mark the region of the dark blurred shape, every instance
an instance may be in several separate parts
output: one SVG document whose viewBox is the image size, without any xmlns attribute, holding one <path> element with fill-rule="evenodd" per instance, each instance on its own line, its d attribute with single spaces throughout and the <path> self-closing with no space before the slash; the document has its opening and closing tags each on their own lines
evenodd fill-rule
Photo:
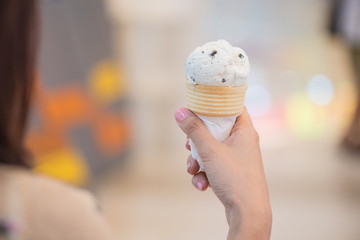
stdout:
<svg viewBox="0 0 360 240">
<path fill-rule="evenodd" d="M 0 50 L 1 54 L 0 61 L 0 121 L 0 163 L 29 166 L 29 161 L 24 146 L 24 133 L 28 116 L 29 109 L 33 85 L 35 65 L 38 28 L 37 27 L 38 20 L 37 17 L 37 0 L 31 0 L 17 1 L 9 0 L 0 0 Z"/>
<path fill-rule="evenodd" d="M 360 1 L 356 0 L 333 0 L 331 8 L 329 26 L 329 32 L 333 35 L 337 35 L 341 37 L 344 41 L 349 50 L 353 69 L 355 74 L 355 85 L 357 88 L 357 92 L 358 96 L 357 105 L 352 121 L 348 130 L 344 138 L 343 142 L 345 146 L 355 150 L 360 150 Z"/>
<path fill-rule="evenodd" d="M 5 236 L 9 234 L 9 230 L 10 230 L 8 225 L 5 221 L 1 220 L 0 221 L 0 236 L 2 235 L 4 236 L 5 234 Z"/>
</svg>

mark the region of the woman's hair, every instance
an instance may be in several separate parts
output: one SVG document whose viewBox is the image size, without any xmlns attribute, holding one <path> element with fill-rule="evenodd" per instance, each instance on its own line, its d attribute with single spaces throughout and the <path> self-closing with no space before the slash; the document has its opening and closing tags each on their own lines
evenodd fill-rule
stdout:
<svg viewBox="0 0 360 240">
<path fill-rule="evenodd" d="M 37 0 L 0 0 L 0 163 L 29 166 L 29 160 L 24 145 L 24 137 L 29 110 L 35 74 L 35 68 L 38 32 L 37 5 Z"/>
</svg>

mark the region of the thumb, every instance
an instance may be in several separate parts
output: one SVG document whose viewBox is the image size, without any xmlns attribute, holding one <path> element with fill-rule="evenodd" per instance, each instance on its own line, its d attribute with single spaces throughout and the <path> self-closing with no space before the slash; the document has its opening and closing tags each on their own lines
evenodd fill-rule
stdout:
<svg viewBox="0 0 360 240">
<path fill-rule="evenodd" d="M 253 125 L 252 121 L 246 107 L 244 107 L 243 111 L 237 118 L 230 134 L 231 136 L 234 132 L 239 131 L 244 128 L 254 128 Z"/>
<path fill-rule="evenodd" d="M 192 140 L 196 147 L 200 155 L 205 154 L 209 154 L 215 150 L 218 143 L 214 137 L 211 134 L 204 123 L 193 113 L 189 109 L 185 108 L 178 108 L 175 112 L 175 116 L 177 123 L 183 132 Z"/>
<path fill-rule="evenodd" d="M 248 139 L 253 139 L 257 141 L 259 141 L 259 136 L 253 125 L 252 121 L 246 108 L 247 107 L 245 107 L 241 115 L 238 116 L 234 125 L 231 131 L 230 136 L 233 140 L 237 141 L 241 141 L 245 139 L 250 140 Z"/>
</svg>

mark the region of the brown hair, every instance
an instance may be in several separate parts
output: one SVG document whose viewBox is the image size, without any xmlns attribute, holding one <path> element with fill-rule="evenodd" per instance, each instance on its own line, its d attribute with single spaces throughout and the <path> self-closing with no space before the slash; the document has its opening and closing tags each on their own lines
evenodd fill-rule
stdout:
<svg viewBox="0 0 360 240">
<path fill-rule="evenodd" d="M 37 27 L 38 23 L 37 18 L 37 0 L 1 0 L 0 3 L 0 163 L 12 164 L 24 166 L 29 166 L 29 160 L 26 153 L 24 145 L 24 136 L 28 115 L 34 79 L 37 43 Z"/>
</svg>

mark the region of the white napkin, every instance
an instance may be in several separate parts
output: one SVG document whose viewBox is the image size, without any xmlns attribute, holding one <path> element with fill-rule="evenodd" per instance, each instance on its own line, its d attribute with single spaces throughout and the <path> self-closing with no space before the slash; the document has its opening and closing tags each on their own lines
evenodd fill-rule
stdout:
<svg viewBox="0 0 360 240">
<path fill-rule="evenodd" d="M 209 117 L 198 115 L 197 115 L 205 124 L 211 133 L 218 141 L 223 142 L 228 138 L 238 115 L 227 117 Z M 194 144 L 190 138 L 189 144 L 191 148 L 191 153 L 193 158 L 199 163 L 200 169 L 201 171 L 205 171 L 200 157 Z"/>
</svg>

